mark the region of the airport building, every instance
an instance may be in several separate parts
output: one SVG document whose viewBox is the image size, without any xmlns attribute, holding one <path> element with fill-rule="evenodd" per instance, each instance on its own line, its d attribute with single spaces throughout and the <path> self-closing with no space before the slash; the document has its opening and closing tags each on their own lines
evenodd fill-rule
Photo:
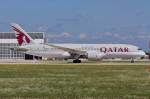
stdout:
<svg viewBox="0 0 150 99">
<path fill-rule="evenodd" d="M 26 54 L 23 52 L 21 52 L 12 50 L 10 49 L 18 46 L 18 44 L 17 40 L 15 34 L 16 33 L 10 32 L 0 32 L 0 59 L 33 59 L 33 56 L 31 55 Z M 42 32 L 29 32 L 31 33 L 27 33 L 36 41 L 34 42 L 40 43 L 44 43 L 44 33 Z"/>
</svg>

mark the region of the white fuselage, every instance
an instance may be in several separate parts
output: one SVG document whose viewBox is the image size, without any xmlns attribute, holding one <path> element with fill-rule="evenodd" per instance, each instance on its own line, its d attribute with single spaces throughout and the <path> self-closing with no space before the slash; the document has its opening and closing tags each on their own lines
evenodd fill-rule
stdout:
<svg viewBox="0 0 150 99">
<path fill-rule="evenodd" d="M 136 58 L 145 57 L 145 52 L 137 47 L 137 46 L 126 44 L 52 44 L 54 45 L 63 47 L 77 50 L 84 51 L 86 52 L 88 56 L 87 58 L 90 59 L 96 59 L 113 58 L 129 58 L 127 59 Z M 24 48 L 29 50 L 25 52 L 28 54 L 30 54 L 32 55 L 45 57 L 50 58 L 71 58 L 71 56 L 69 52 L 53 47 L 43 44 L 27 44 L 29 45 L 20 46 L 20 48 Z"/>
</svg>

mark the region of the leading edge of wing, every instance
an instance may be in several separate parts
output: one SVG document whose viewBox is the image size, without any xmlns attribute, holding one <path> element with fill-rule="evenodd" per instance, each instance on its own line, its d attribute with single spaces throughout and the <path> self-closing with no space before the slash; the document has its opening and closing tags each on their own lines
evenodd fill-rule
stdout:
<svg viewBox="0 0 150 99">
<path fill-rule="evenodd" d="M 69 48 L 55 45 L 51 44 L 45 44 L 45 45 L 56 48 L 61 50 L 66 51 L 70 53 L 85 54 L 86 52 L 87 51 L 83 51 Z"/>
</svg>

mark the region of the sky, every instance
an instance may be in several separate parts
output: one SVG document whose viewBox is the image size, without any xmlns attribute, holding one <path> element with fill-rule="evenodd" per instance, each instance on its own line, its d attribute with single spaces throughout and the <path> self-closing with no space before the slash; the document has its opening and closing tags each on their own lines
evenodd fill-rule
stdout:
<svg viewBox="0 0 150 99">
<path fill-rule="evenodd" d="M 98 44 L 103 43 L 115 43 L 132 44 L 138 46 L 145 50 L 149 50 L 148 45 L 150 38 L 150 0 L 0 0 L 0 31 L 5 32 L 11 31 L 10 23 L 14 22 L 20 24 L 26 31 L 30 32 L 34 31 L 41 32 L 45 32 L 45 37 L 47 37 L 50 43 L 94 43 Z"/>
</svg>

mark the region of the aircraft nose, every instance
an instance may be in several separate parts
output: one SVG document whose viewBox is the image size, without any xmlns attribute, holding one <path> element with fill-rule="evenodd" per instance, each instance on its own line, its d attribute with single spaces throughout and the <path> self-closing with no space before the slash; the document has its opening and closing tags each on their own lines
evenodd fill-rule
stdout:
<svg viewBox="0 0 150 99">
<path fill-rule="evenodd" d="M 140 51 L 140 54 L 144 56 L 147 54 L 143 51 Z"/>
</svg>

